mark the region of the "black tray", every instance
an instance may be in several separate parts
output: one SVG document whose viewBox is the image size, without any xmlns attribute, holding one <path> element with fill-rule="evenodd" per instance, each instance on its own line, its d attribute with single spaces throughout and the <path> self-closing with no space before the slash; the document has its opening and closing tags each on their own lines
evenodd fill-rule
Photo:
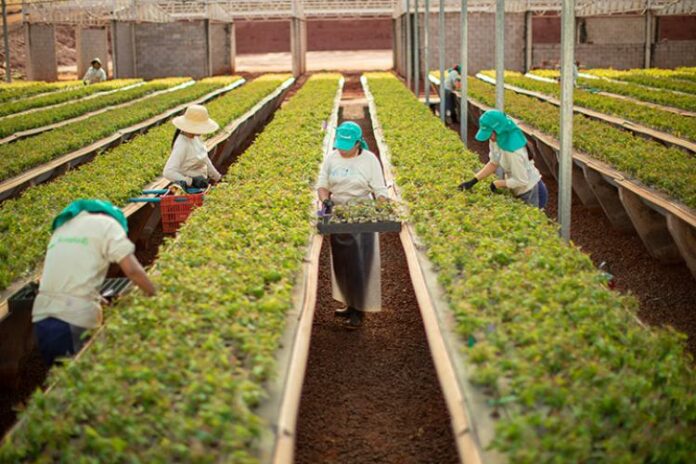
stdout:
<svg viewBox="0 0 696 464">
<path fill-rule="evenodd" d="M 24 310 L 31 310 L 35 299 L 38 293 L 39 285 L 35 282 L 30 282 L 10 297 L 8 301 L 8 308 L 9 312 Z M 130 283 L 129 279 L 124 277 L 117 278 L 106 278 L 102 284 L 99 293 L 109 301 L 114 298 L 120 295 L 129 287 Z"/>
<path fill-rule="evenodd" d="M 385 222 L 353 223 L 328 223 L 318 222 L 317 227 L 321 235 L 336 234 L 366 233 L 379 232 L 401 232 L 401 222 L 391 221 L 387 221 Z"/>
</svg>

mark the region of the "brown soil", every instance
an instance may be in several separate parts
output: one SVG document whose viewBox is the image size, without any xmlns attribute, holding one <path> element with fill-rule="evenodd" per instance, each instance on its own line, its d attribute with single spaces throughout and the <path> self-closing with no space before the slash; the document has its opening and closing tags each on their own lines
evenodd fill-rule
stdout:
<svg viewBox="0 0 696 464">
<path fill-rule="evenodd" d="M 686 265 L 665 265 L 652 258 L 637 235 L 627 235 L 614 230 L 602 210 L 590 210 L 584 207 L 577 196 L 573 195 L 571 227 L 571 240 L 590 257 L 596 266 L 606 261 L 610 273 L 614 276 L 617 291 L 634 295 L 639 303 L 638 317 L 645 323 L 656 326 L 670 326 L 687 335 L 687 349 L 696 359 L 696 283 Z M 544 177 L 549 193 L 549 201 L 545 210 L 550 218 L 556 218 L 558 185 L 555 179 Z M 488 158 L 488 145 L 473 140 L 474 129 L 470 124 L 469 131 L 469 148 L 478 153 L 482 162 L 486 162 Z M 459 125 L 449 125 L 454 130 L 459 132 Z"/>
<path fill-rule="evenodd" d="M 325 240 L 321 256 L 318 295 L 307 372 L 300 406 L 296 455 L 296 463 L 456 463 L 458 459 L 448 413 L 435 371 L 398 234 L 380 234 L 382 269 L 382 313 L 367 314 L 360 330 L 348 331 L 332 312 L 341 306 L 331 296 L 329 246 Z M 358 74 L 346 76 L 344 91 L 344 104 L 363 97 Z M 350 116 L 362 127 L 371 151 L 378 153 L 369 119 Z M 360 112 L 354 108 L 345 114 L 356 115 Z"/>
<path fill-rule="evenodd" d="M 307 371 L 299 413 L 296 458 L 297 464 L 310 463 L 457 463 L 458 459 L 450 426 L 450 420 L 431 358 L 418 307 L 407 270 L 404 254 L 397 234 L 381 234 L 383 312 L 366 315 L 362 329 L 348 332 L 332 312 L 341 305 L 331 298 L 329 247 L 325 241 L 320 262 L 320 283 Z"/>
</svg>

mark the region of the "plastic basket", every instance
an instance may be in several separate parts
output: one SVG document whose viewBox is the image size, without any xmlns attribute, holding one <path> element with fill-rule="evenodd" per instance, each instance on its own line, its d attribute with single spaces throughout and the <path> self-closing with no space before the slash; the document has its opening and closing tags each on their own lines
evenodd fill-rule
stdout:
<svg viewBox="0 0 696 464">
<path fill-rule="evenodd" d="M 165 195 L 161 197 L 160 203 L 163 231 L 165 233 L 175 233 L 181 224 L 187 220 L 192 210 L 203 204 L 204 194 L 177 195 Z"/>
</svg>

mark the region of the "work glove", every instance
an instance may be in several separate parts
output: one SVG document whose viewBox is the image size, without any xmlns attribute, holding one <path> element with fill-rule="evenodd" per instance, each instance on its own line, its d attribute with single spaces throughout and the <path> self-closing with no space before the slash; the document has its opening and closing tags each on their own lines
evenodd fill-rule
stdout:
<svg viewBox="0 0 696 464">
<path fill-rule="evenodd" d="M 490 185 L 490 190 L 494 193 L 501 193 L 501 191 L 495 186 L 495 182 L 491 182 Z"/>
<path fill-rule="evenodd" d="M 177 185 L 181 188 L 183 192 L 186 192 L 186 189 L 189 188 L 189 187 L 186 182 L 187 181 L 180 180 L 182 181 L 176 181 L 172 182 L 172 184 Z"/>
<path fill-rule="evenodd" d="M 478 182 L 478 179 L 474 177 L 470 180 L 462 183 L 458 186 L 458 189 L 462 191 L 467 190 L 467 191 L 474 187 Z"/>
<path fill-rule="evenodd" d="M 334 202 L 330 199 L 326 199 L 322 201 L 323 209 L 324 214 L 327 215 L 331 214 L 334 204 Z"/>
<path fill-rule="evenodd" d="M 196 176 L 192 178 L 192 180 L 191 187 L 199 189 L 205 189 L 208 187 L 209 183 L 206 177 L 202 176 Z"/>
</svg>

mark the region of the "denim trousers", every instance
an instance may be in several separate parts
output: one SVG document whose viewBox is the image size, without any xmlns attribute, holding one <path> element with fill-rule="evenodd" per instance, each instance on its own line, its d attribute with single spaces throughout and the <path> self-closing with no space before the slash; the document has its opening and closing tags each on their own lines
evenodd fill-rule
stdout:
<svg viewBox="0 0 696 464">
<path fill-rule="evenodd" d="M 546 186 L 541 179 L 531 190 L 523 194 L 518 197 L 527 203 L 538 208 L 542 209 L 546 206 L 548 199 L 548 191 Z"/>
<path fill-rule="evenodd" d="M 72 325 L 59 319 L 51 317 L 40 321 L 34 324 L 34 331 L 42 357 L 47 365 L 50 366 L 60 357 L 69 357 L 75 355 L 81 348 L 83 344 L 82 335 L 87 329 Z"/>
</svg>

